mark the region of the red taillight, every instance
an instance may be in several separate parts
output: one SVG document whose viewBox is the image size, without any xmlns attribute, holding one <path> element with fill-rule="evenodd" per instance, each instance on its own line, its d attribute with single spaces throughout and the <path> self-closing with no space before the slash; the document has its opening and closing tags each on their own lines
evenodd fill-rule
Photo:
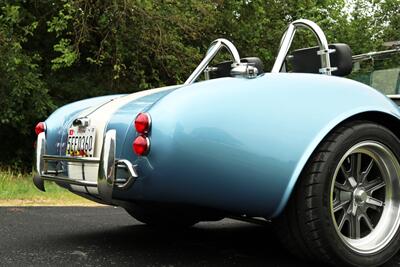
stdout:
<svg viewBox="0 0 400 267">
<path fill-rule="evenodd" d="M 135 128 L 137 132 L 139 134 L 135 139 L 132 146 L 135 153 L 140 156 L 143 156 L 147 154 L 149 150 L 150 146 L 150 141 L 148 137 L 149 131 L 150 133 L 151 123 L 151 119 L 148 113 L 139 113 L 136 117 L 134 122 Z"/>
<path fill-rule="evenodd" d="M 140 135 L 138 136 L 137 136 L 133 143 L 133 149 L 136 154 L 140 156 L 145 155 L 146 155 L 149 150 L 149 146 L 150 146 L 149 140 L 146 136 Z"/>
<path fill-rule="evenodd" d="M 38 135 L 43 132 L 45 132 L 46 128 L 46 126 L 44 122 L 39 122 L 35 127 L 35 133 Z"/>
<path fill-rule="evenodd" d="M 149 115 L 146 113 L 139 113 L 136 118 L 134 124 L 135 124 L 135 128 L 138 133 L 143 134 L 148 133 L 150 129 L 151 124 L 151 120 Z"/>
</svg>

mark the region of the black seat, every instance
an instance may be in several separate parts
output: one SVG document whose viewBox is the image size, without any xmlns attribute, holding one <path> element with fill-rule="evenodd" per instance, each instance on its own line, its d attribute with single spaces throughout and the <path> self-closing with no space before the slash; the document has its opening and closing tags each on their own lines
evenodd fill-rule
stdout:
<svg viewBox="0 0 400 267">
<path fill-rule="evenodd" d="M 319 69 L 321 68 L 321 57 L 316 52 L 321 49 L 318 47 L 312 47 L 310 48 L 306 48 L 293 51 L 292 56 L 290 59 L 293 68 L 293 72 L 304 73 L 319 73 Z M 331 49 L 335 49 L 336 51 L 330 54 L 330 59 L 331 67 L 337 67 L 338 69 L 332 72 L 332 75 L 339 76 L 345 76 L 351 73 L 352 69 L 352 50 L 347 44 L 339 43 L 337 44 L 330 44 L 329 47 Z"/>
</svg>

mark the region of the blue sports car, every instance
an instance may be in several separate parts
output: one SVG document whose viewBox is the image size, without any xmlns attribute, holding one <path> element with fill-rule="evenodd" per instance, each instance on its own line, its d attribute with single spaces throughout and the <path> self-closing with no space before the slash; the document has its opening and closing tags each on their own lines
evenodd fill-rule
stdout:
<svg viewBox="0 0 400 267">
<path fill-rule="evenodd" d="M 351 266 L 374 266 L 383 264 L 400 249 L 400 111 L 397 104 L 400 87 L 400 66 L 398 58 L 399 47 L 382 52 L 353 56 L 350 48 L 345 44 L 329 44 L 319 26 L 308 20 L 301 19 L 290 24 L 284 34 L 276 60 L 270 73 L 264 73 L 262 61 L 256 57 L 242 58 L 233 44 L 225 39 L 217 39 L 211 45 L 205 57 L 184 84 L 139 92 L 127 95 L 112 95 L 88 99 L 65 105 L 54 112 L 46 121 L 38 123 L 36 127 L 37 138 L 34 183 L 39 190 L 45 190 L 44 180 L 52 181 L 76 194 L 99 203 L 120 206 L 139 221 L 153 226 L 176 227 L 190 226 L 200 221 L 217 220 L 227 217 L 262 223 L 271 222 L 283 243 L 294 253 L 304 258 Z M 299 27 L 312 31 L 318 41 L 318 46 L 290 51 L 293 38 Z M 393 64 L 390 68 L 367 73 L 360 66 L 373 58 L 391 57 Z M 222 47 L 228 50 L 233 60 L 210 65 Z"/>
</svg>

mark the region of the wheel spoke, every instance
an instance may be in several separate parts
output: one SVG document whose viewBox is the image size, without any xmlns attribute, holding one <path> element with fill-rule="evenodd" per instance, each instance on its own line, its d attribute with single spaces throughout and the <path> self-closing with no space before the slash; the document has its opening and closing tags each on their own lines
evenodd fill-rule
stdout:
<svg viewBox="0 0 400 267">
<path fill-rule="evenodd" d="M 357 205 L 355 201 L 352 201 L 351 206 L 350 204 L 351 208 L 351 213 L 354 217 L 356 215 L 357 211 Z"/>
<path fill-rule="evenodd" d="M 345 209 L 345 206 L 350 203 L 350 200 L 347 200 L 343 201 L 336 201 L 333 205 L 333 209 L 334 213 L 335 213 L 340 210 L 343 209 Z"/>
<path fill-rule="evenodd" d="M 338 226 L 339 231 L 341 232 L 345 222 L 349 220 L 347 213 L 344 213 L 341 218 L 340 221 L 339 225 Z"/>
<path fill-rule="evenodd" d="M 360 221 L 357 216 L 350 216 L 350 237 L 354 239 L 359 239 L 360 237 Z"/>
<path fill-rule="evenodd" d="M 367 167 L 367 168 L 362 174 L 362 178 L 361 183 L 364 183 L 372 168 L 374 164 L 374 160 L 372 158 L 370 162 Z"/>
<path fill-rule="evenodd" d="M 384 206 L 384 202 L 380 200 L 370 196 L 368 196 L 366 202 L 367 203 L 374 206 L 380 207 Z"/>
<path fill-rule="evenodd" d="M 377 190 L 385 186 L 386 185 L 384 181 L 380 178 L 377 178 L 370 182 L 366 185 L 366 191 L 371 194 L 372 193 Z"/>
<path fill-rule="evenodd" d="M 355 171 L 354 176 L 357 182 L 361 182 L 361 159 L 362 161 L 361 154 L 359 153 L 357 154 L 355 154 L 356 163 L 356 167 Z"/>
<path fill-rule="evenodd" d="M 352 249 L 372 254 L 379 248 L 386 247 L 393 239 L 400 226 L 400 217 L 397 205 L 400 201 L 400 195 L 398 191 L 400 160 L 391 148 L 390 142 L 385 139 L 375 139 L 371 140 L 362 140 L 351 145 L 351 148 L 343 147 L 341 159 L 335 158 L 329 170 L 335 170 L 330 183 L 330 191 L 325 194 L 329 201 L 329 211 L 335 231 L 344 243 Z M 381 142 L 385 140 L 389 143 Z"/>
<path fill-rule="evenodd" d="M 347 180 L 353 189 L 354 188 L 357 186 L 357 182 L 354 177 L 349 177 Z"/>
</svg>

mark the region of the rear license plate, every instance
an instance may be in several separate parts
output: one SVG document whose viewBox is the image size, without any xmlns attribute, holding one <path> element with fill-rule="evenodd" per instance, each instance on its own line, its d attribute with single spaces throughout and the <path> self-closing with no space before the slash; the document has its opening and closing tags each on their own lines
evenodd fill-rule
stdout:
<svg viewBox="0 0 400 267">
<path fill-rule="evenodd" d="M 67 147 L 66 154 L 71 156 L 92 157 L 94 153 L 95 135 L 95 127 L 73 127 L 68 130 L 68 134 Z"/>
</svg>

